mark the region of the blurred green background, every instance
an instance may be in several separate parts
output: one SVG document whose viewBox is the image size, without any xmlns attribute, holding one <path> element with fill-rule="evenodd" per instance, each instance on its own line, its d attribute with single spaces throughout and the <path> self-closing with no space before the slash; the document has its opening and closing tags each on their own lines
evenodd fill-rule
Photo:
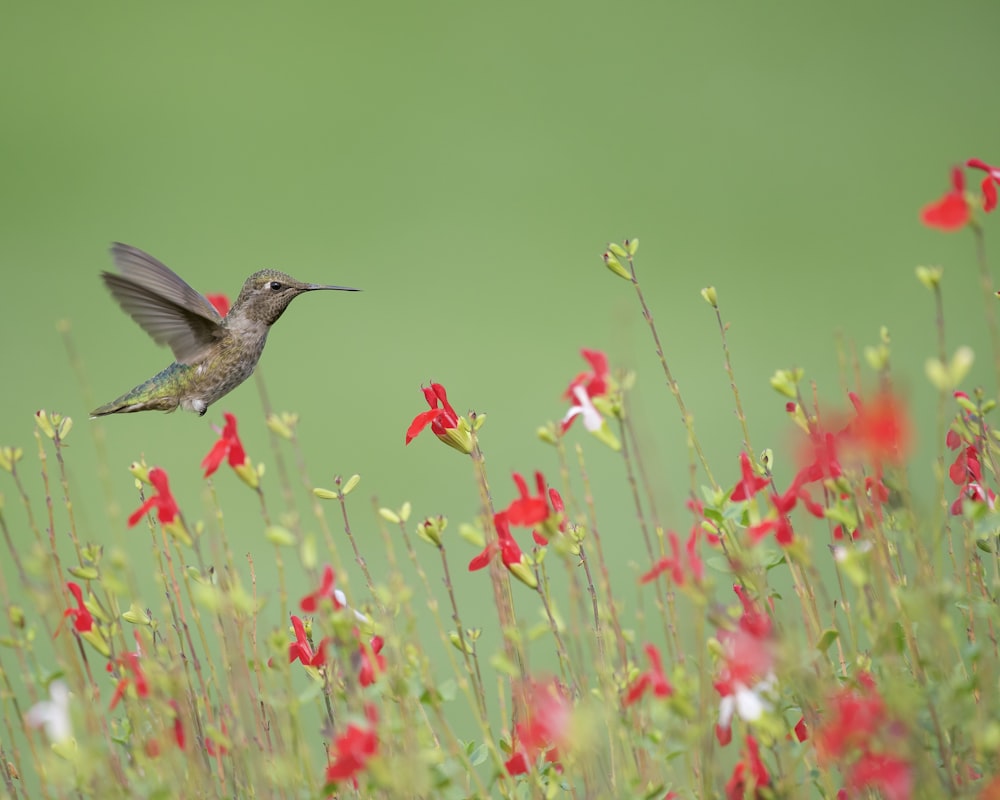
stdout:
<svg viewBox="0 0 1000 800">
<path fill-rule="evenodd" d="M 307 463 L 316 483 L 330 487 L 334 475 L 362 474 L 354 522 L 376 575 L 382 568 L 367 496 L 394 507 L 410 499 L 416 517 L 438 513 L 470 521 L 478 506 L 469 464 L 428 436 L 403 449 L 405 426 L 425 405 L 418 386 L 432 379 L 445 383 L 457 409 L 489 414 L 482 439 L 499 505 L 511 498 L 510 470 L 555 472 L 554 452 L 535 438 L 536 427 L 564 413 L 560 392 L 580 368 L 579 347 L 604 348 L 615 365 L 638 369 L 636 408 L 668 522 L 685 529 L 686 452 L 676 407 L 667 392 L 632 291 L 599 261 L 608 240 L 640 237 L 639 272 L 673 367 L 720 481 L 735 481 L 740 442 L 713 316 L 697 290 L 717 286 L 756 450 L 788 440 L 783 402 L 766 384 L 776 367 L 804 366 L 828 398 L 839 399 L 834 334 L 873 344 L 883 323 L 893 335 L 896 369 L 924 420 L 934 406 L 922 365 L 935 348 L 931 298 L 912 276 L 916 264 L 945 264 L 949 343 L 971 345 L 989 361 L 971 236 L 938 234 L 920 227 L 917 210 L 947 188 L 949 166 L 973 156 L 1000 162 L 995 56 L 1000 7 L 991 0 L 951 4 L 917 2 L 439 3 L 401 4 L 70 4 L 8 8 L 0 36 L 3 175 L 0 196 L 2 286 L 0 443 L 27 447 L 27 487 L 37 501 L 43 496 L 33 459 L 32 413 L 40 407 L 74 416 L 70 465 L 81 537 L 100 542 L 126 538 L 108 530 L 89 429 L 104 425 L 118 501 L 126 511 L 138 504 L 126 466 L 141 456 L 167 469 L 188 516 L 205 515 L 199 464 L 226 409 L 236 413 L 250 457 L 271 462 L 258 394 L 251 381 L 211 408 L 207 416 L 147 413 L 88 422 L 89 401 L 70 366 L 55 323 L 68 319 L 97 405 L 122 393 L 171 362 L 111 300 L 98 277 L 114 239 L 148 250 L 201 291 L 236 294 L 247 274 L 266 265 L 306 280 L 360 286 L 361 295 L 320 294 L 298 299 L 274 330 L 261 363 L 275 408 L 300 412 Z M 619 564 L 646 564 L 618 461 L 577 428 L 572 435 L 588 447 L 599 513 Z M 258 510 L 227 470 L 216 481 L 236 547 L 259 554 L 260 584 L 269 580 Z M 17 541 L 30 539 L 7 480 L 7 514 Z M 483 599 L 485 575 L 461 576 L 460 596 Z M 471 605 L 466 622 L 489 626 L 493 611 Z"/>
</svg>

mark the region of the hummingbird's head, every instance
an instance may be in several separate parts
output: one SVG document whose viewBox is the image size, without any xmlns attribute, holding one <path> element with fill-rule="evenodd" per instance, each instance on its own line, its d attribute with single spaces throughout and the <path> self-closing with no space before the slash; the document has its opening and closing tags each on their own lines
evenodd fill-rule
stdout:
<svg viewBox="0 0 1000 800">
<path fill-rule="evenodd" d="M 231 320 L 238 315 L 246 322 L 259 323 L 270 326 L 277 320 L 295 297 L 306 292 L 320 290 L 357 291 L 357 289 L 346 287 L 303 283 L 280 271 L 265 269 L 252 274 L 245 282 L 227 317 Z"/>
</svg>

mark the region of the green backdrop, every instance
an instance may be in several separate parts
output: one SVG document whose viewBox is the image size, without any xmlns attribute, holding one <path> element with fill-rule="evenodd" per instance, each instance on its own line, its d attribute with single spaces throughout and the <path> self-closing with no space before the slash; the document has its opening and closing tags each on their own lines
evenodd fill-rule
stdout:
<svg viewBox="0 0 1000 800">
<path fill-rule="evenodd" d="M 537 426 L 564 413 L 560 392 L 583 365 L 579 347 L 604 348 L 615 365 L 638 369 L 636 409 L 670 521 L 685 530 L 685 440 L 632 292 L 599 261 L 607 240 L 640 237 L 639 271 L 672 364 L 721 482 L 735 482 L 740 441 L 713 317 L 697 290 L 717 286 L 756 449 L 788 441 L 783 402 L 766 384 L 777 367 L 804 366 L 829 399 L 839 401 L 834 333 L 867 345 L 888 325 L 902 383 L 923 390 L 915 411 L 925 419 L 933 406 L 922 364 L 935 347 L 931 298 L 912 276 L 917 264 L 945 264 L 949 344 L 969 344 L 989 361 L 971 238 L 922 229 L 917 210 L 947 188 L 949 166 L 973 156 L 1000 162 L 995 33 L 1000 27 L 1000 6 L 990 0 L 953 5 L 917 2 L 795 2 L 155 4 L 116 2 L 8 7 L 0 33 L 1 185 L 0 442 L 29 449 L 28 489 L 41 497 L 31 438 L 33 411 L 42 407 L 74 416 L 70 465 L 82 537 L 96 541 L 130 541 L 127 532 L 108 530 L 89 428 L 104 426 L 117 500 L 126 511 L 138 504 L 126 466 L 141 456 L 167 469 L 190 517 L 204 514 L 199 464 L 226 409 L 236 413 L 250 457 L 270 461 L 257 391 L 251 381 L 212 408 L 207 416 L 142 414 L 88 422 L 90 402 L 73 374 L 55 323 L 68 319 L 97 404 L 110 400 L 171 361 L 111 300 L 98 277 L 114 239 L 148 249 L 202 291 L 235 294 L 248 273 L 267 265 L 307 280 L 363 287 L 361 295 L 319 294 L 299 299 L 275 328 L 261 363 L 275 408 L 300 412 L 307 462 L 316 483 L 330 487 L 335 474 L 363 476 L 354 519 L 376 574 L 381 567 L 366 497 L 394 506 L 410 499 L 416 517 L 444 512 L 455 522 L 472 519 L 477 501 L 468 464 L 428 436 L 403 449 L 405 426 L 425 405 L 418 386 L 432 378 L 445 383 L 458 410 L 488 413 L 483 442 L 499 504 L 511 498 L 510 469 L 555 471 L 553 452 L 533 435 Z M 587 445 L 602 520 L 620 565 L 645 565 L 620 467 L 579 429 L 573 434 Z M 258 511 L 234 476 L 223 471 L 216 483 L 239 547 L 264 553 Z M 0 482 L 13 534 L 27 543 L 23 517 L 8 481 Z M 479 575 L 460 577 L 459 593 L 487 598 Z"/>
</svg>

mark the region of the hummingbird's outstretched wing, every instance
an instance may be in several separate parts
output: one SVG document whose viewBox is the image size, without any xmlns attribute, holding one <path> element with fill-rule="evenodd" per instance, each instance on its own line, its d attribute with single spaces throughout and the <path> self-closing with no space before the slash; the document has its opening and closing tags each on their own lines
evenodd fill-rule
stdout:
<svg viewBox="0 0 1000 800">
<path fill-rule="evenodd" d="M 102 272 L 102 278 L 113 296 L 126 312 L 159 344 L 170 346 L 178 363 L 195 364 L 222 335 L 222 318 L 208 300 L 162 263 L 146 253 L 129 245 L 114 243 L 111 249 L 112 256 L 121 273 Z"/>
</svg>

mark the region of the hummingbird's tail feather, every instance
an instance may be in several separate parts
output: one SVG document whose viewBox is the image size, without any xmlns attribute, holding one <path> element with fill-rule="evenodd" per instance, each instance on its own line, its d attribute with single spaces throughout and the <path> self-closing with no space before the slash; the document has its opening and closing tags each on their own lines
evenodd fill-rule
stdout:
<svg viewBox="0 0 1000 800">
<path fill-rule="evenodd" d="M 174 363 L 161 372 L 112 401 L 93 410 L 90 415 L 93 418 L 120 413 L 130 413 L 149 410 L 172 412 L 182 404 L 180 382 L 184 375 L 188 374 L 192 368 Z"/>
<path fill-rule="evenodd" d="M 138 400 L 131 397 L 132 392 L 89 412 L 92 419 L 119 413 L 130 413 L 149 410 L 172 412 L 180 406 L 176 397 L 163 397 Z"/>
</svg>

